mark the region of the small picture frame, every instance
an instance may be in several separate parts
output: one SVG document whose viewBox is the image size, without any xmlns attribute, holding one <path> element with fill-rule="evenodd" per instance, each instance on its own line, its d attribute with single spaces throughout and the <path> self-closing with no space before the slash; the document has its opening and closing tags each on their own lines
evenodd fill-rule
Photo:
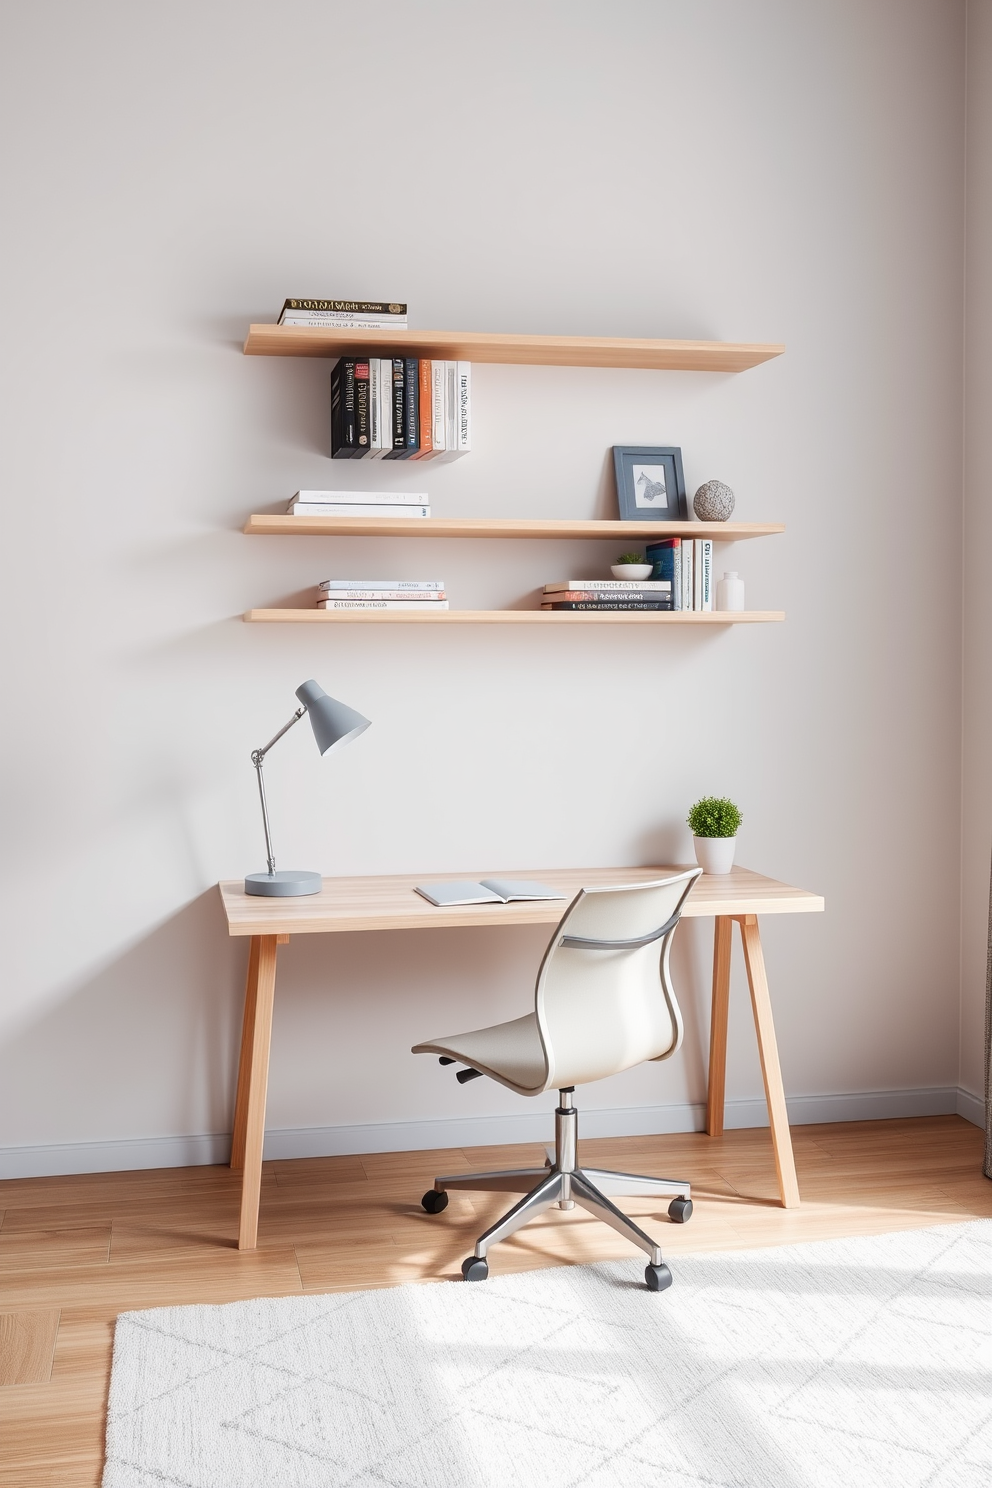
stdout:
<svg viewBox="0 0 992 1488">
<path fill-rule="evenodd" d="M 677 447 L 641 447 L 613 446 L 613 454 L 620 519 L 627 521 L 688 521 L 688 513 L 681 450 Z"/>
</svg>

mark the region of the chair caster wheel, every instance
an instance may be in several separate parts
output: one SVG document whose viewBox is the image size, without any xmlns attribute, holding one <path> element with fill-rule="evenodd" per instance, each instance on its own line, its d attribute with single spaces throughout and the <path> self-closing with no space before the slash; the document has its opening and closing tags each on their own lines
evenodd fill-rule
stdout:
<svg viewBox="0 0 992 1488">
<path fill-rule="evenodd" d="M 665 1263 L 657 1266 L 650 1264 L 645 1268 L 645 1280 L 648 1290 L 659 1292 L 666 1290 L 672 1285 L 673 1278 L 670 1269 Z"/>
<path fill-rule="evenodd" d="M 488 1278 L 489 1272 L 488 1262 L 483 1258 L 479 1258 L 473 1255 L 468 1257 L 462 1262 L 461 1271 L 464 1281 L 484 1281 Z"/>
<path fill-rule="evenodd" d="M 431 1189 L 424 1194 L 421 1201 L 422 1207 L 428 1214 L 436 1214 L 444 1210 L 448 1205 L 449 1197 L 446 1192 Z"/>
<path fill-rule="evenodd" d="M 693 1211 L 692 1199 L 674 1198 L 669 1206 L 668 1213 L 672 1223 L 685 1223 L 691 1218 Z"/>
</svg>

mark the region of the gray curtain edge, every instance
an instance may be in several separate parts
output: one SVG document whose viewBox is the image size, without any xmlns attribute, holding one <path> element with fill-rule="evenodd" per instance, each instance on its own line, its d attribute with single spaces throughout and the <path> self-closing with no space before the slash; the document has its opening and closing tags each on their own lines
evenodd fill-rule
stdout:
<svg viewBox="0 0 992 1488">
<path fill-rule="evenodd" d="M 983 1172 L 986 1177 L 992 1179 L 992 874 L 990 874 L 990 894 L 987 954 L 985 1039 L 985 1147 Z"/>
</svg>

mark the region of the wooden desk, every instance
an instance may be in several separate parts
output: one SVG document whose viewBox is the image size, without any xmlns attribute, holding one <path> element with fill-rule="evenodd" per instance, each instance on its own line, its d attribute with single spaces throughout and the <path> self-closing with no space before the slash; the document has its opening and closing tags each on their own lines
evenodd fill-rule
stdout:
<svg viewBox="0 0 992 1488">
<path fill-rule="evenodd" d="M 415 885 L 456 875 L 428 873 L 416 875 L 325 879 L 321 894 L 292 899 L 268 899 L 245 895 L 241 880 L 219 884 L 230 935 L 251 937 L 230 1167 L 243 1170 L 239 1249 L 256 1247 L 266 1098 L 278 944 L 287 943 L 291 935 L 502 925 L 555 925 L 566 907 L 561 901 L 437 908 L 414 892 Z M 706 1129 L 711 1136 L 723 1133 L 732 922 L 740 925 L 782 1203 L 786 1208 L 799 1204 L 799 1194 L 757 915 L 823 911 L 822 897 L 737 867 L 728 876 L 702 876 L 694 886 L 683 908 L 684 918 L 715 917 L 711 1028 Z M 635 868 L 500 871 L 498 876 L 537 878 L 561 890 L 570 900 L 581 887 L 646 882 L 681 870 L 677 867 L 655 866 Z M 456 877 L 473 880 L 494 875 L 490 869 L 479 873 L 459 872 Z"/>
</svg>

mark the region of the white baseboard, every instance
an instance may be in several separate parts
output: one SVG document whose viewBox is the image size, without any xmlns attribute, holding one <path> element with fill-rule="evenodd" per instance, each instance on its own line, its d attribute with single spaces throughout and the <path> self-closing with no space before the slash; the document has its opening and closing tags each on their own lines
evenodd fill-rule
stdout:
<svg viewBox="0 0 992 1488">
<path fill-rule="evenodd" d="M 547 1110 L 531 1110 L 512 1115 L 382 1123 L 268 1131 L 265 1139 L 264 1158 L 274 1159 L 477 1146 L 549 1140 L 550 1120 Z M 1 1179 L 218 1164 L 229 1160 L 230 1134 L 201 1135 L 0 1148 Z M 794 1125 L 954 1114 L 984 1128 L 984 1101 L 969 1091 L 949 1086 L 929 1088 L 791 1097 L 787 1102 L 790 1120 Z M 683 1104 L 581 1111 L 582 1134 L 590 1137 L 644 1135 L 703 1130 L 703 1104 Z M 726 1126 L 731 1129 L 768 1126 L 764 1100 L 733 1100 L 727 1103 Z"/>
<path fill-rule="evenodd" d="M 983 1098 L 972 1092 L 959 1087 L 957 1093 L 956 1113 L 984 1131 L 986 1125 L 985 1102 Z"/>
</svg>

